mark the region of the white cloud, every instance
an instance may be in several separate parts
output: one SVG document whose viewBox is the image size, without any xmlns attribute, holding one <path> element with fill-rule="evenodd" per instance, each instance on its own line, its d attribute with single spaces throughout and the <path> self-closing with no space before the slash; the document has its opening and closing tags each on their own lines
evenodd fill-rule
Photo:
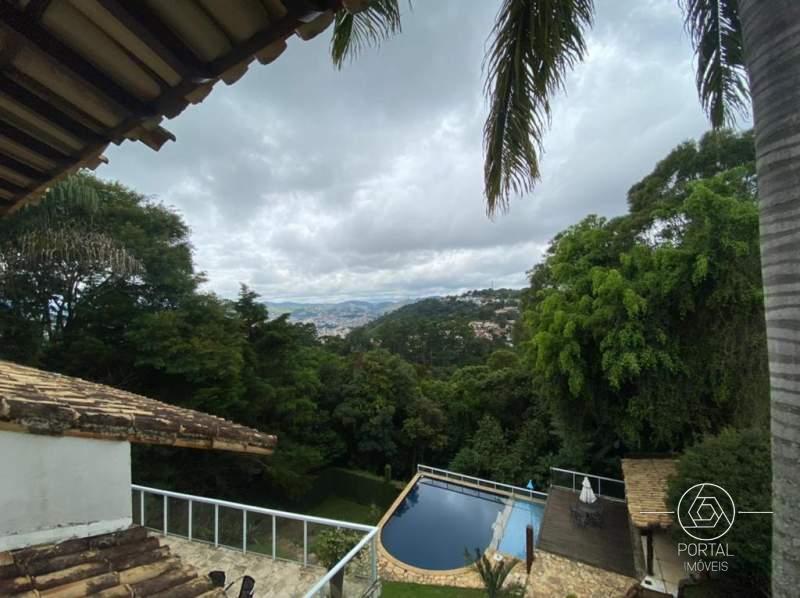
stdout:
<svg viewBox="0 0 800 598">
<path fill-rule="evenodd" d="M 339 72 L 329 64 L 326 35 L 307 44 L 292 39 L 288 51 L 269 67 L 254 66 L 234 87 L 219 86 L 207 100 L 168 124 L 179 139 L 157 153 L 131 142 L 108 152 L 112 164 L 97 171 L 102 176 L 117 179 L 180 210 L 191 228 L 197 268 L 207 272 L 209 288 L 230 297 L 244 281 L 270 299 L 329 299 L 430 295 L 486 286 L 520 286 L 553 235 L 591 212 L 614 216 L 625 211 L 625 192 L 677 143 L 702 133 L 706 126 L 695 96 L 691 53 L 676 6 L 659 0 L 629 0 L 600 3 L 586 61 L 567 78 L 567 92 L 554 99 L 553 129 L 547 134 L 542 180 L 533 195 L 513 201 L 510 212 L 487 220 L 482 195 L 482 126 L 487 107 L 482 95 L 481 60 L 497 5 L 479 0 L 441 0 L 416 4 L 414 12 L 405 16 L 404 33 Z"/>
</svg>

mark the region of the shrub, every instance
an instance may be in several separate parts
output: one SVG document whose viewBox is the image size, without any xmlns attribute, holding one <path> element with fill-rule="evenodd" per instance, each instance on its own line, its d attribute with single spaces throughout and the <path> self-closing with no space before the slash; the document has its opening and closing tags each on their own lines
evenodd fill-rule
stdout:
<svg viewBox="0 0 800 598">
<path fill-rule="evenodd" d="M 679 461 L 677 475 L 669 484 L 668 501 L 671 509 L 676 511 L 681 495 L 695 484 L 709 482 L 719 485 L 731 495 L 738 511 L 762 511 L 771 509 L 771 466 L 769 436 L 765 430 L 739 430 L 727 429 L 717 436 L 709 437 L 686 451 Z M 727 543 L 731 556 L 728 560 L 729 571 L 723 574 L 727 577 L 736 577 L 738 585 L 756 588 L 768 588 L 771 568 L 771 516 L 759 514 L 737 515 L 731 530 L 717 542 Z M 688 542 L 694 541 L 676 524 L 674 528 L 678 541 Z"/>
<path fill-rule="evenodd" d="M 361 537 L 357 532 L 339 529 L 327 529 L 320 532 L 317 536 L 313 547 L 313 551 L 317 556 L 326 568 L 330 569 L 340 561 L 359 541 Z"/>
</svg>

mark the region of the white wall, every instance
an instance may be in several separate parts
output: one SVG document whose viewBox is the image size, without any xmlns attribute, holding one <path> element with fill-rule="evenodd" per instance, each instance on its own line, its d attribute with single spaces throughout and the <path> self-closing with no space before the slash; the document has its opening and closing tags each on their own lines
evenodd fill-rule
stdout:
<svg viewBox="0 0 800 598">
<path fill-rule="evenodd" d="M 132 523 L 130 444 L 126 441 L 112 441 L 67 437 L 57 437 L 5 431 L 0 430 L 0 551 L 47 542 L 58 541 L 73 537 L 84 537 L 123 529 Z"/>
</svg>

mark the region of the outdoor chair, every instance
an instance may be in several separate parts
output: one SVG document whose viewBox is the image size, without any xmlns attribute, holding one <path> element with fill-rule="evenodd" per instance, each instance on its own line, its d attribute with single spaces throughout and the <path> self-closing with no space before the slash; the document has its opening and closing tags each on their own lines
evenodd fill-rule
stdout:
<svg viewBox="0 0 800 598">
<path fill-rule="evenodd" d="M 242 581 L 241 590 L 240 588 L 239 598 L 253 598 L 255 595 L 254 590 L 255 584 L 255 580 L 251 576 L 245 575 Z"/>
<path fill-rule="evenodd" d="M 570 505 L 570 510 L 572 518 L 575 524 L 580 527 L 585 527 L 588 522 L 587 513 L 576 504 Z"/>
<path fill-rule="evenodd" d="M 603 527 L 603 512 L 602 508 L 598 508 L 598 509 L 587 513 L 587 521 L 588 523 L 597 527 Z"/>
</svg>

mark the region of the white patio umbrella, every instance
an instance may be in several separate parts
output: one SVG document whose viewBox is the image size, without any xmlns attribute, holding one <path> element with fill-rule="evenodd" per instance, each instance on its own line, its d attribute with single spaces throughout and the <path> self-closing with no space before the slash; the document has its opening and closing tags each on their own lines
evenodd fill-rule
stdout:
<svg viewBox="0 0 800 598">
<path fill-rule="evenodd" d="M 594 503 L 597 499 L 591 487 L 588 477 L 584 477 L 582 484 L 582 489 L 579 497 L 581 502 L 588 504 Z"/>
</svg>

